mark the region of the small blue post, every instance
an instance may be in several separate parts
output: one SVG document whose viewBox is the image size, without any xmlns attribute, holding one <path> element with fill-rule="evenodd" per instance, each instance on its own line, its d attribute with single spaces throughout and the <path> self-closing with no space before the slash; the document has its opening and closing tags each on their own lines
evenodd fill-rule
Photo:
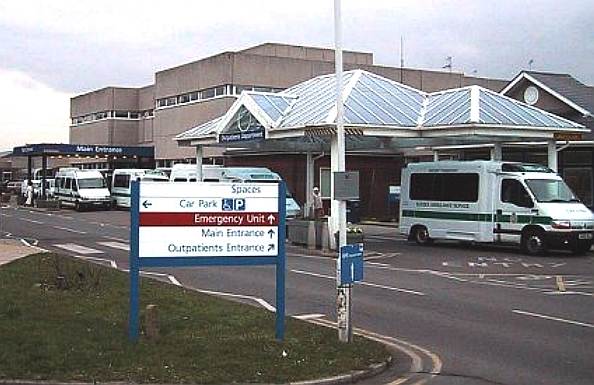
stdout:
<svg viewBox="0 0 594 385">
<path fill-rule="evenodd" d="M 130 298 L 129 321 L 129 340 L 133 342 L 138 341 L 139 335 L 139 267 L 140 263 L 139 258 L 139 194 L 139 181 L 131 181 L 131 204 L 130 213 L 131 217 L 130 234 L 129 272 L 130 276 Z"/>
<path fill-rule="evenodd" d="M 278 251 L 276 269 L 276 339 L 280 341 L 284 341 L 285 323 L 285 285 L 286 263 L 285 249 L 286 227 L 285 219 L 286 215 L 286 185 L 284 181 L 281 181 L 278 186 L 279 188 L 279 198 L 278 200 L 279 204 L 278 211 L 279 215 L 278 234 Z"/>
</svg>

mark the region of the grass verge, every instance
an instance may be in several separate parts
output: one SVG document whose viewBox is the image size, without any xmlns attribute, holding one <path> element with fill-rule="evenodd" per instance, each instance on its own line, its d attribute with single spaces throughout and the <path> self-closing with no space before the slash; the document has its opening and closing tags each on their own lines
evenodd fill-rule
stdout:
<svg viewBox="0 0 594 385">
<path fill-rule="evenodd" d="M 141 279 L 141 314 L 147 304 L 157 304 L 159 311 L 160 338 L 150 341 L 143 334 L 137 344 L 129 343 L 127 337 L 129 282 L 127 273 L 68 257 L 48 253 L 33 255 L 0 267 L 0 379 L 54 380 L 59 381 L 127 381 L 141 383 L 240 383 L 253 382 L 276 383 L 325 377 L 365 368 L 370 364 L 384 361 L 389 354 L 382 345 L 357 337 L 351 345 L 337 342 L 336 331 L 287 317 L 285 342 L 276 342 L 274 336 L 274 314 L 248 305 L 228 301 L 150 279 Z"/>
</svg>

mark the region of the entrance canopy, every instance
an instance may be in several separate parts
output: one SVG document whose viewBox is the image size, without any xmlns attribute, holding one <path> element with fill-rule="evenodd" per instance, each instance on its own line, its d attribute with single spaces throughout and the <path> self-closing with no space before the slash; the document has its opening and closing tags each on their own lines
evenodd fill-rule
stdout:
<svg viewBox="0 0 594 385">
<path fill-rule="evenodd" d="M 347 151 L 397 152 L 410 148 L 509 142 L 554 140 L 562 136 L 573 135 L 573 140 L 589 130 L 578 124 L 479 86 L 470 86 L 431 93 L 427 93 L 363 70 L 344 72 L 344 86 L 342 93 Z M 244 91 L 226 114 L 180 134 L 175 139 L 180 146 L 215 146 L 251 148 L 256 150 L 285 151 L 329 151 L 331 137 L 336 131 L 336 78 L 334 74 L 315 77 L 279 93 Z"/>
</svg>

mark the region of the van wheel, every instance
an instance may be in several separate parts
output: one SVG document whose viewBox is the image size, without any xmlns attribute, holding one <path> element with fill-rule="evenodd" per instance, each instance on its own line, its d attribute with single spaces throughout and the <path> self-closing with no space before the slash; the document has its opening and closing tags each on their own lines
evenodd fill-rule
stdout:
<svg viewBox="0 0 594 385">
<path fill-rule="evenodd" d="M 523 234 L 522 239 L 522 249 L 526 254 L 531 255 L 542 255 L 546 253 L 547 247 L 545 237 L 543 231 L 535 230 L 528 230 Z"/>
<path fill-rule="evenodd" d="M 431 237 L 430 239 L 429 234 L 427 228 L 423 226 L 418 226 L 413 229 L 413 235 L 412 237 L 417 244 L 422 245 L 426 245 L 432 242 Z"/>
<path fill-rule="evenodd" d="M 76 211 L 81 211 L 82 207 L 79 201 L 76 201 L 74 207 Z"/>
</svg>

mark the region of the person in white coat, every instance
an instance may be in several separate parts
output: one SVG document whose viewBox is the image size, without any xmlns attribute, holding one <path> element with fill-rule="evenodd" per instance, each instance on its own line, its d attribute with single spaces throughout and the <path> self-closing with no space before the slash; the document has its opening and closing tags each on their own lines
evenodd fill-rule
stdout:
<svg viewBox="0 0 594 385">
<path fill-rule="evenodd" d="M 25 205 L 28 206 L 32 206 L 33 204 L 33 188 L 32 183 L 33 182 L 29 181 L 26 190 L 26 201 Z"/>
</svg>

